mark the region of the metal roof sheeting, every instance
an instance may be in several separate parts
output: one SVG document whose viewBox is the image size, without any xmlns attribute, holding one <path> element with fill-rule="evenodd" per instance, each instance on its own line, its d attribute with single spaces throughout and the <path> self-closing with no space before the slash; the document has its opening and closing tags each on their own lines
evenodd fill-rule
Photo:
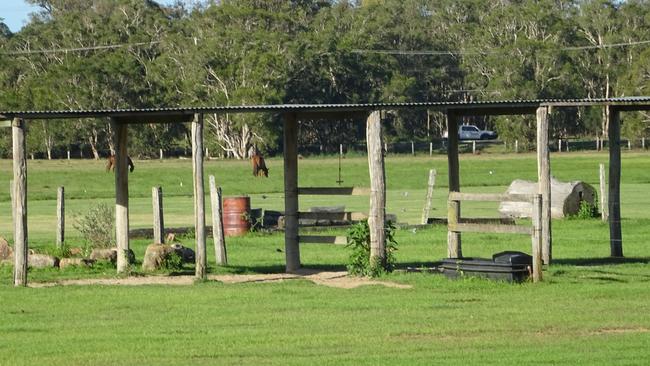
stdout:
<svg viewBox="0 0 650 366">
<path fill-rule="evenodd" d="M 35 119 L 79 118 L 132 117 L 152 117 L 164 115 L 171 116 L 175 115 L 186 116 L 198 113 L 264 113 L 343 112 L 354 112 L 378 110 L 413 109 L 429 109 L 467 111 L 475 110 L 483 114 L 490 114 L 490 112 L 510 114 L 527 113 L 532 109 L 542 106 L 571 107 L 582 106 L 599 106 L 608 105 L 630 107 L 628 109 L 650 109 L 650 96 L 635 96 L 633 97 L 584 99 L 547 99 L 525 100 L 479 101 L 469 102 L 433 102 L 387 103 L 343 104 L 299 104 L 220 106 L 147 108 L 135 109 L 100 109 L 78 110 L 47 110 L 25 111 L 0 111 L 0 118 L 5 120 L 14 118 Z"/>
</svg>

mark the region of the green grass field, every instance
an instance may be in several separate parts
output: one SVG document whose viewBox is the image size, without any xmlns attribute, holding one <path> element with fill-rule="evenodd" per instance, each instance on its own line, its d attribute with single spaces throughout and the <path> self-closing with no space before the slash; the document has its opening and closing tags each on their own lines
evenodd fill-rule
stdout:
<svg viewBox="0 0 650 366">
<path fill-rule="evenodd" d="M 198 283 L 193 286 L 60 286 L 48 288 L 12 288 L 10 266 L 0 268 L 0 365 L 180 365 L 274 365 L 335 364 L 364 365 L 497 364 L 644 365 L 650 363 L 650 292 L 649 251 L 650 219 L 647 208 L 650 203 L 650 156 L 640 153 L 623 154 L 622 191 L 623 234 L 625 259 L 609 260 L 608 226 L 599 220 L 553 220 L 554 264 L 544 272 L 544 283 L 505 284 L 473 279 L 450 281 L 439 275 L 392 273 L 383 279 L 412 285 L 411 290 L 369 286 L 351 290 L 331 288 L 298 279 L 272 283 L 225 284 L 217 282 Z M 72 226 L 74 212 L 81 212 L 97 202 L 113 202 L 113 176 L 104 172 L 102 161 L 28 161 L 29 245 L 43 251 L 52 247 L 54 239 L 56 186 L 66 186 L 67 238 L 71 246 L 82 242 Z M 131 218 L 133 228 L 151 226 L 151 186 L 163 185 L 166 226 L 189 226 L 193 223 L 191 163 L 186 160 L 136 161 L 136 171 L 130 175 Z M 439 171 L 432 216 L 446 217 L 446 159 L 439 157 L 388 156 L 386 163 L 388 188 L 388 211 L 397 214 L 399 222 L 416 223 L 420 218 L 429 168 Z M 214 174 L 225 195 L 251 194 L 252 206 L 283 210 L 282 159 L 269 159 L 270 179 L 253 179 L 247 162 L 207 161 L 205 175 Z M 535 179 L 537 166 L 533 154 L 505 155 L 461 156 L 462 191 L 501 192 L 514 178 Z M 229 267 L 215 267 L 211 239 L 208 243 L 210 273 L 249 273 L 284 271 L 283 235 L 256 233 L 228 240 Z M 398 229 L 398 265 L 422 266 L 446 256 L 446 227 L 438 225 L 424 230 Z M 598 163 L 607 161 L 607 155 L 594 153 L 552 155 L 552 174 L 562 180 L 583 180 L 597 186 Z M 466 256 L 487 256 L 502 250 L 530 251 L 529 237 L 485 234 L 463 234 L 463 251 Z M 339 166 L 336 159 L 312 158 L 299 160 L 301 186 L 335 186 Z M 305 245 L 300 248 L 304 267 L 342 270 L 350 250 L 341 246 Z M 37 282 L 67 278 L 114 277 L 114 268 L 100 266 L 93 269 L 30 270 L 30 281 Z M 343 159 L 342 172 L 343 185 L 368 186 L 367 161 L 362 157 Z M 367 211 L 368 197 L 302 197 L 300 207 L 343 204 L 350 210 Z M 7 188 L 0 190 L 0 236 L 11 239 L 11 215 Z M 496 205 L 464 204 L 463 216 L 496 216 Z M 8 188 L 12 162 L 0 160 L 0 180 Z M 140 259 L 148 241 L 139 239 L 130 243 Z M 193 246 L 193 237 L 180 238 L 186 246 Z"/>
</svg>

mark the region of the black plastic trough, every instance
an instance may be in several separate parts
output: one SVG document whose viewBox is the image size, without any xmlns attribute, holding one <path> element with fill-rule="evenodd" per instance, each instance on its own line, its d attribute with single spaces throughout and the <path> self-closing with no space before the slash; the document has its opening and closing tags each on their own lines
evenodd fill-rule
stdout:
<svg viewBox="0 0 650 366">
<path fill-rule="evenodd" d="M 445 275 L 449 278 L 457 278 L 465 276 L 479 277 L 510 282 L 520 282 L 524 281 L 530 276 L 532 269 L 532 258 L 530 255 L 520 252 L 507 251 L 494 254 L 492 259 L 478 258 L 448 258 L 441 261 L 440 267 Z"/>
</svg>

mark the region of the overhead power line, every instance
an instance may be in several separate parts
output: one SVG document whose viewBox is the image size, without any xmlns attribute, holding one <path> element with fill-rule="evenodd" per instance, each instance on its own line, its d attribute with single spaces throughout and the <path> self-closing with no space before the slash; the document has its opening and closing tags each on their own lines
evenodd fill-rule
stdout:
<svg viewBox="0 0 650 366">
<path fill-rule="evenodd" d="M 379 50 L 359 49 L 355 49 L 351 52 L 362 54 L 377 54 L 400 55 L 428 55 L 451 56 L 473 55 L 502 53 L 502 50 L 477 50 L 473 51 L 459 50 Z M 650 44 L 650 40 L 645 40 L 643 41 L 634 41 L 622 43 L 605 44 L 599 45 L 578 46 L 564 47 L 558 48 L 558 50 L 567 51 L 574 51 L 596 49 L 614 48 Z"/>
<path fill-rule="evenodd" d="M 149 42 L 128 43 L 120 44 L 104 45 L 87 47 L 69 48 L 46 49 L 34 50 L 28 50 L 8 51 L 0 52 L 0 54 L 9 55 L 43 54 L 54 53 L 60 53 L 77 52 L 99 50 L 115 49 L 122 48 L 135 47 L 148 46 L 161 43 L 161 41 L 153 41 Z"/>
</svg>

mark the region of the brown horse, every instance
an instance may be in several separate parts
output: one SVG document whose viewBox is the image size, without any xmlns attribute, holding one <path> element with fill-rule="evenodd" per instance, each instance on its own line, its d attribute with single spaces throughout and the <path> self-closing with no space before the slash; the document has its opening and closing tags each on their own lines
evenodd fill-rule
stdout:
<svg viewBox="0 0 650 366">
<path fill-rule="evenodd" d="M 106 170 L 106 172 L 113 171 L 114 171 L 116 163 L 115 161 L 115 157 L 114 155 L 110 155 L 107 159 Z M 132 172 L 134 171 L 134 166 L 133 162 L 129 156 L 127 156 L 127 163 L 129 167 L 129 171 Z"/>
<path fill-rule="evenodd" d="M 257 177 L 260 176 L 268 177 L 268 168 L 266 167 L 264 158 L 260 153 L 256 151 L 252 156 L 251 158 L 251 162 L 253 166 L 253 175 Z"/>
</svg>

